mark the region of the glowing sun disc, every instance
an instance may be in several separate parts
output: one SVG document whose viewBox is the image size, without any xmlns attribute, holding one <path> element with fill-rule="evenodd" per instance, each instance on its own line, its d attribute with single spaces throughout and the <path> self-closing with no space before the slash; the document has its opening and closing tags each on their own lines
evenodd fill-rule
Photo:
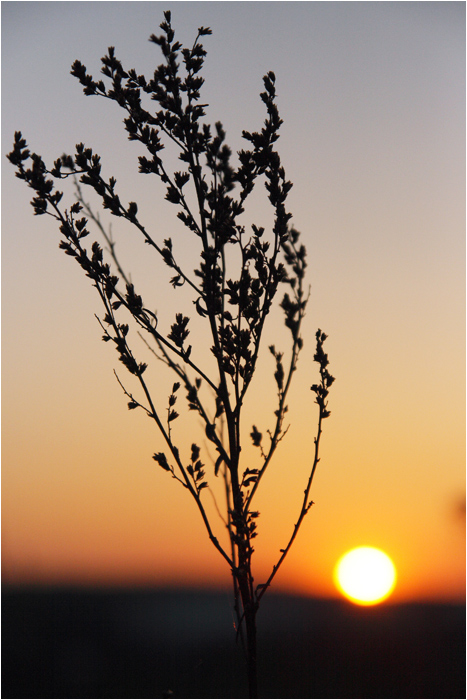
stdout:
<svg viewBox="0 0 467 700">
<path fill-rule="evenodd" d="M 387 554 L 375 547 L 359 547 L 349 551 L 340 558 L 336 565 L 334 572 L 334 578 L 336 585 L 343 595 L 353 602 L 360 605 L 372 605 L 382 602 L 392 593 L 396 582 L 396 572 L 394 564 Z"/>
</svg>

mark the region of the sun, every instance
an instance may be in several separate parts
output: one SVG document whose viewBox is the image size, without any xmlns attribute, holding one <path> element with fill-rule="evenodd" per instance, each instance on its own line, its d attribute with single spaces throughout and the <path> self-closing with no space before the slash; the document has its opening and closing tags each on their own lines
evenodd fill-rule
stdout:
<svg viewBox="0 0 467 700">
<path fill-rule="evenodd" d="M 378 604 L 389 597 L 395 587 L 396 579 L 396 569 L 390 557 L 378 548 L 364 546 L 352 549 L 342 556 L 337 563 L 334 572 L 334 580 L 337 587 L 348 599 L 357 604 L 366 606 Z"/>
</svg>

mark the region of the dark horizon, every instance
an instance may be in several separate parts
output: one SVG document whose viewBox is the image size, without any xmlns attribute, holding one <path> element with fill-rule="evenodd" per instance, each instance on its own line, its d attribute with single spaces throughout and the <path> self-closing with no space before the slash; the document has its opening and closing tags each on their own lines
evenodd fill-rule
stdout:
<svg viewBox="0 0 467 700">
<path fill-rule="evenodd" d="M 228 591 L 126 589 L 15 589 L 3 586 L 3 697 L 14 698 L 119 698 L 230 698 L 246 697 L 245 675 L 240 646 L 235 644 L 232 598 Z M 383 698 L 465 698 L 465 605 L 423 603 L 385 604 L 369 607 L 356 606 L 344 600 L 314 599 L 272 592 L 263 599 L 258 622 L 260 697 Z"/>
</svg>

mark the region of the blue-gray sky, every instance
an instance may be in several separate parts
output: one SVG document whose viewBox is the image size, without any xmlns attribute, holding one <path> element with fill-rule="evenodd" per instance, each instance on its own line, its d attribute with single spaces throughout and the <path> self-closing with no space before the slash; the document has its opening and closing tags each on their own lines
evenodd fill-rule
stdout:
<svg viewBox="0 0 467 700">
<path fill-rule="evenodd" d="M 127 141 L 116 104 L 86 96 L 68 70 L 77 57 L 97 76 L 106 47 L 113 45 L 124 66 L 149 74 L 160 61 L 159 49 L 147 39 L 157 31 L 165 9 L 171 9 L 177 37 L 189 46 L 199 26 L 210 26 L 214 34 L 203 41 L 207 50 L 204 95 L 211 123 L 221 119 L 234 152 L 242 148 L 241 131 L 259 129 L 264 117 L 260 94 L 264 72 L 275 71 L 279 106 L 284 123 L 279 148 L 288 177 L 294 182 L 288 206 L 308 248 L 312 291 L 306 329 L 306 348 L 290 407 L 297 426 L 284 443 L 282 459 L 300 462 L 305 473 L 314 419 L 308 388 L 313 380 L 313 333 L 318 326 L 329 334 L 329 352 L 336 381 L 315 496 L 320 508 L 309 519 L 283 581 L 299 580 L 301 589 L 329 593 L 331 564 L 349 547 L 369 543 L 390 551 L 401 570 L 400 595 L 447 595 L 462 588 L 458 533 L 450 515 L 464 492 L 465 3 L 452 2 L 2 2 L 3 154 L 10 150 L 15 129 L 49 162 L 82 140 L 101 154 L 106 173 L 116 175 L 123 199 L 136 201 L 160 240 L 176 229 L 174 209 L 160 201 L 161 191 L 153 180 L 136 175 L 138 147 Z M 168 517 L 178 546 L 188 558 L 192 544 L 173 515 L 179 495 L 149 461 L 158 441 L 129 414 L 111 373 L 117 359 L 102 342 L 92 313 L 101 311 L 87 282 L 57 248 L 58 236 L 51 220 L 33 218 L 29 193 L 4 161 L 2 184 L 4 420 L 4 525 L 9 566 L 14 570 L 58 571 L 68 542 L 72 542 L 69 571 L 121 571 L 119 556 L 134 557 L 137 571 L 183 570 L 167 553 L 155 567 L 153 553 L 162 551 L 161 525 Z M 124 231 L 120 249 L 144 275 L 143 291 L 154 294 L 151 306 L 167 308 L 167 322 L 175 310 L 164 298 L 165 271 L 156 273 L 135 236 Z M 280 481 L 270 489 L 284 489 L 290 499 L 283 518 L 266 520 L 273 532 L 293 523 L 293 489 Z M 256 198 L 251 220 L 268 222 L 267 206 Z M 264 535 L 265 557 L 273 556 L 278 544 Z M 102 562 L 100 541 L 114 554 L 113 564 Z M 168 494 L 163 500 L 164 518 L 153 513 L 164 489 Z M 194 252 L 189 243 L 181 245 L 188 260 Z M 214 568 L 216 552 L 203 554 Z"/>
</svg>

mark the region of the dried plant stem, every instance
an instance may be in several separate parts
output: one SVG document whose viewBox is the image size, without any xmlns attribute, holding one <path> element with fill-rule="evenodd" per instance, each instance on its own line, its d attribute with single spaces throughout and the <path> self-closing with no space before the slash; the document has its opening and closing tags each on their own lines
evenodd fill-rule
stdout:
<svg viewBox="0 0 467 700">
<path fill-rule="evenodd" d="M 255 587 L 252 564 L 258 514 L 251 506 L 278 446 L 289 430 L 284 425 L 289 392 L 303 343 L 301 330 L 309 295 L 305 294 L 306 251 L 285 207 L 290 187 L 276 147 L 281 123 L 276 103 L 275 74 L 271 71 L 264 76 L 261 97 L 267 113 L 261 132 L 241 132 L 247 148 L 238 152 L 239 167 L 233 167 L 222 124 L 209 125 L 204 122 L 206 105 L 200 102 L 205 51 L 199 40 L 212 32 L 201 26 L 190 50 L 175 41 L 170 12 L 165 12 L 161 35 L 149 39 L 161 48 L 164 59 L 149 80 L 132 69 L 125 71 L 111 46 L 101 62 L 104 79 L 94 80 L 80 61 L 74 61 L 71 72 L 83 86 L 84 93 L 115 101 L 125 112 L 124 124 L 130 140 L 142 144 L 147 155 L 138 157 L 140 174 L 158 177 L 166 188 L 166 200 L 177 208 L 177 215 L 198 247 L 199 255 L 194 271 L 178 263 L 172 238 L 161 239 L 141 221 L 136 202 L 121 203 L 114 178 L 103 179 L 99 156 L 80 142 L 74 155 L 62 155 L 49 170 L 40 156 L 30 152 L 21 133 L 16 131 L 13 150 L 7 155 L 17 174 L 35 193 L 31 203 L 36 215 L 48 214 L 57 222 L 61 236 L 60 248 L 78 263 L 97 291 L 104 314 L 99 320 L 104 340 L 115 347 L 119 360 L 134 379 L 140 399 L 115 375 L 131 410 L 141 410 L 155 423 L 165 451 L 155 452 L 152 459 L 192 495 L 210 540 L 229 567 L 232 576 L 237 634 L 245 650 L 250 698 L 258 698 L 256 620 L 260 601 L 281 567 L 312 504 L 310 493 L 318 462 L 323 420 L 328 417 L 327 396 L 334 379 L 327 370 L 328 358 L 322 347 L 327 335 L 317 330 L 315 361 L 319 364 L 321 381 L 311 386 L 319 408 L 318 428 L 314 444 L 314 457 L 300 510 L 290 538 L 265 582 Z M 206 330 L 195 358 L 189 340 L 191 319 L 178 311 L 168 331 L 139 294 L 131 277 L 117 257 L 115 239 L 83 197 L 83 186 L 92 188 L 111 215 L 134 227 L 155 257 L 171 269 L 173 291 L 184 285 Z M 284 315 L 288 353 L 269 346 L 275 367 L 272 380 L 278 398 L 271 429 L 266 428 L 269 445 L 263 444 L 263 433 L 253 424 L 250 436 L 257 453 L 257 467 L 245 466 L 243 456 L 242 411 L 259 361 L 264 329 L 279 290 L 284 291 L 279 305 Z M 201 418 L 207 440 L 215 446 L 214 468 L 207 472 L 201 454 L 213 455 L 195 442 L 181 444 L 177 426 L 180 387 L 186 392 L 186 408 Z M 167 399 L 145 374 L 147 364 L 136 360 L 131 333 L 135 330 L 152 352 L 152 358 L 176 377 Z M 249 232 L 241 222 L 251 191 L 261 182 L 274 215 L 270 231 L 253 223 Z M 226 549 L 220 544 L 215 525 L 207 515 L 203 491 L 209 489 L 229 543 Z M 72 177 L 75 183 L 74 201 L 67 209 L 60 205 L 64 194 L 54 186 Z M 171 172 L 162 155 L 166 145 L 177 148 L 182 170 Z M 224 481 L 225 513 L 221 513 L 210 484 L 219 477 Z M 90 222 L 104 241 L 105 252 L 98 240 L 86 248 Z M 215 359 L 215 370 L 206 361 L 208 354 Z M 192 187 L 190 199 L 185 188 Z"/>
</svg>

